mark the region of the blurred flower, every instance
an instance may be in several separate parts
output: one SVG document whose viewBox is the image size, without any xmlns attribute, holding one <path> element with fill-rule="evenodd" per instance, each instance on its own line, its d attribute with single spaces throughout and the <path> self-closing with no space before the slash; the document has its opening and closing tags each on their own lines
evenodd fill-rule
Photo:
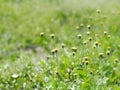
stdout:
<svg viewBox="0 0 120 90">
<path fill-rule="evenodd" d="M 80 34 L 77 35 L 79 39 L 80 38 L 83 36 Z"/>
<path fill-rule="evenodd" d="M 64 44 L 61 45 L 63 49 L 65 46 Z"/>
<path fill-rule="evenodd" d="M 104 31 L 104 35 L 107 35 L 107 33 L 108 32 Z"/>
<path fill-rule="evenodd" d="M 19 75 L 18 74 L 14 74 L 13 73 L 12 78 L 18 78 Z"/>
<path fill-rule="evenodd" d="M 88 61 L 89 58 L 88 57 L 84 57 L 84 60 L 87 61 Z"/>
<path fill-rule="evenodd" d="M 76 52 L 72 52 L 72 55 L 75 56 Z"/>
<path fill-rule="evenodd" d="M 91 29 L 91 25 L 87 25 L 87 28 L 90 29 Z"/>
<path fill-rule="evenodd" d="M 93 45 L 98 46 L 98 42 L 97 41 L 93 43 L 95 44 Z"/>
<path fill-rule="evenodd" d="M 97 13 L 101 13 L 101 10 L 99 9 L 96 10 Z"/>
<path fill-rule="evenodd" d="M 84 25 L 85 24 L 80 24 L 80 27 L 83 27 Z"/>
<path fill-rule="evenodd" d="M 110 55 L 110 51 L 108 49 L 106 52 L 107 55 Z"/>
<path fill-rule="evenodd" d="M 85 64 L 88 65 L 90 63 L 87 61 L 85 61 Z"/>
<path fill-rule="evenodd" d="M 108 35 L 108 38 L 111 38 L 111 35 Z"/>
<path fill-rule="evenodd" d="M 107 50 L 111 50 L 111 47 L 107 47 Z"/>
<path fill-rule="evenodd" d="M 91 41 L 92 41 L 92 37 L 89 37 L 88 40 Z"/>
<path fill-rule="evenodd" d="M 44 32 L 41 32 L 40 35 L 42 38 L 44 36 Z"/>
<path fill-rule="evenodd" d="M 86 45 L 87 43 L 87 41 L 84 41 L 83 44 Z"/>
<path fill-rule="evenodd" d="M 73 52 L 77 52 L 77 48 L 76 47 L 72 47 L 72 50 Z"/>
<path fill-rule="evenodd" d="M 79 30 L 81 28 L 78 26 L 76 26 L 76 29 Z"/>
<path fill-rule="evenodd" d="M 99 53 L 99 57 L 102 58 L 104 57 L 103 53 Z"/>
<path fill-rule="evenodd" d="M 52 39 L 56 36 L 54 34 L 50 34 L 50 36 Z"/>
<path fill-rule="evenodd" d="M 91 35 L 90 34 L 89 30 L 87 33 L 86 31 L 87 35 Z"/>
</svg>

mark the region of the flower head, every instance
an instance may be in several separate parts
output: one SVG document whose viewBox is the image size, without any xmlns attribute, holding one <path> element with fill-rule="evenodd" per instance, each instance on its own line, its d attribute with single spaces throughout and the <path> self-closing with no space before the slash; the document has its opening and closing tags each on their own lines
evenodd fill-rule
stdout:
<svg viewBox="0 0 120 90">
<path fill-rule="evenodd" d="M 111 35 L 108 35 L 108 38 L 111 38 Z"/>
<path fill-rule="evenodd" d="M 107 47 L 107 50 L 111 50 L 111 47 Z"/>
<path fill-rule="evenodd" d="M 72 52 L 72 55 L 75 56 L 76 52 Z"/>
<path fill-rule="evenodd" d="M 104 31 L 104 35 L 107 35 L 107 33 L 108 32 Z"/>
<path fill-rule="evenodd" d="M 55 52 L 54 48 L 53 50 L 52 48 L 51 53 L 54 54 Z"/>
<path fill-rule="evenodd" d="M 88 30 L 87 35 L 90 35 L 90 32 Z"/>
<path fill-rule="evenodd" d="M 90 63 L 87 61 L 85 61 L 85 64 L 88 65 Z"/>
<path fill-rule="evenodd" d="M 50 34 L 50 36 L 52 39 L 56 36 L 54 34 Z"/>
<path fill-rule="evenodd" d="M 88 40 L 91 41 L 92 41 L 92 37 L 89 37 Z"/>
<path fill-rule="evenodd" d="M 76 26 L 76 29 L 79 30 L 81 28 L 78 26 Z"/>
<path fill-rule="evenodd" d="M 65 46 L 65 44 L 60 45 L 62 46 L 63 49 Z"/>
<path fill-rule="evenodd" d="M 90 29 L 91 29 L 91 25 L 87 25 L 87 28 Z"/>
<path fill-rule="evenodd" d="M 107 55 L 110 55 L 110 51 L 108 49 L 106 52 Z"/>
<path fill-rule="evenodd" d="M 54 50 L 56 54 L 58 52 L 58 48 L 56 48 Z"/>
<path fill-rule="evenodd" d="M 44 32 L 41 32 L 40 35 L 42 38 L 44 36 Z"/>
<path fill-rule="evenodd" d="M 77 35 L 79 39 L 80 38 L 83 36 L 80 34 Z"/>
<path fill-rule="evenodd" d="M 85 45 L 86 45 L 88 41 L 87 40 L 82 43 Z"/>
<path fill-rule="evenodd" d="M 96 41 L 95 43 L 94 41 L 94 45 L 97 46 L 100 44 Z"/>
<path fill-rule="evenodd" d="M 80 27 L 83 27 L 84 25 L 85 24 L 80 24 Z"/>
<path fill-rule="evenodd" d="M 101 10 L 99 9 L 96 10 L 97 13 L 101 13 Z"/>
<path fill-rule="evenodd" d="M 84 60 L 87 61 L 90 59 L 88 57 L 84 57 Z"/>
<path fill-rule="evenodd" d="M 103 53 L 99 53 L 99 57 L 102 58 L 104 57 Z"/>
<path fill-rule="evenodd" d="M 72 47 L 72 50 L 73 52 L 77 52 L 77 48 L 76 47 Z"/>
</svg>

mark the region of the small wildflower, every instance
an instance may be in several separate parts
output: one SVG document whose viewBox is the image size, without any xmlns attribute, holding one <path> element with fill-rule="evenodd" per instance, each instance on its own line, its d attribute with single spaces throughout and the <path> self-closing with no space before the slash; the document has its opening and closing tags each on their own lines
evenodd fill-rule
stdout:
<svg viewBox="0 0 120 90">
<path fill-rule="evenodd" d="M 107 47 L 107 50 L 111 50 L 111 47 Z"/>
<path fill-rule="evenodd" d="M 58 48 L 56 48 L 54 50 L 56 54 L 58 52 Z"/>
<path fill-rule="evenodd" d="M 91 41 L 92 41 L 92 37 L 89 37 L 88 40 Z"/>
<path fill-rule="evenodd" d="M 91 70 L 90 72 L 91 76 L 93 73 Z"/>
<path fill-rule="evenodd" d="M 83 36 L 80 34 L 77 35 L 79 39 L 80 38 Z"/>
<path fill-rule="evenodd" d="M 57 71 L 55 71 L 55 74 L 58 75 L 60 73 Z"/>
<path fill-rule="evenodd" d="M 98 37 L 98 34 L 95 34 L 95 37 Z"/>
<path fill-rule="evenodd" d="M 86 45 L 87 43 L 87 41 L 84 41 L 83 44 Z"/>
<path fill-rule="evenodd" d="M 76 47 L 72 47 L 72 50 L 73 52 L 77 52 L 77 48 Z"/>
<path fill-rule="evenodd" d="M 96 45 L 93 45 L 93 48 L 96 48 Z"/>
<path fill-rule="evenodd" d="M 78 26 L 76 26 L 76 29 L 79 30 L 81 28 Z"/>
<path fill-rule="evenodd" d="M 88 65 L 90 63 L 87 61 L 85 61 L 85 64 Z"/>
<path fill-rule="evenodd" d="M 97 41 L 93 44 L 97 46 L 98 46 L 98 42 Z"/>
<path fill-rule="evenodd" d="M 83 27 L 84 25 L 85 24 L 80 24 L 80 27 Z"/>
<path fill-rule="evenodd" d="M 84 57 L 84 60 L 87 61 L 88 61 L 89 58 L 88 57 Z"/>
<path fill-rule="evenodd" d="M 111 35 L 108 35 L 108 38 L 111 38 Z"/>
<path fill-rule="evenodd" d="M 56 36 L 54 34 L 50 34 L 50 36 L 52 39 Z"/>
<path fill-rule="evenodd" d="M 104 35 L 107 35 L 107 33 L 108 32 L 104 31 Z"/>
<path fill-rule="evenodd" d="M 49 60 L 50 58 L 50 56 L 46 56 L 46 59 Z"/>
<path fill-rule="evenodd" d="M 18 78 L 19 75 L 18 74 L 14 74 L 13 73 L 12 78 Z"/>
<path fill-rule="evenodd" d="M 110 51 L 108 49 L 106 52 L 107 55 L 110 55 Z"/>
<path fill-rule="evenodd" d="M 91 29 L 91 25 L 87 25 L 87 28 L 90 29 Z"/>
<path fill-rule="evenodd" d="M 67 71 L 69 73 L 72 71 L 68 68 Z"/>
<path fill-rule="evenodd" d="M 54 48 L 52 51 L 51 49 L 51 53 L 54 54 L 55 52 Z"/>
<path fill-rule="evenodd" d="M 40 35 L 42 38 L 44 36 L 44 32 L 41 32 Z"/>
<path fill-rule="evenodd" d="M 101 13 L 101 10 L 99 9 L 96 10 L 97 13 Z"/>
<path fill-rule="evenodd" d="M 90 32 L 88 30 L 87 35 L 90 35 Z"/>
<path fill-rule="evenodd" d="M 64 44 L 61 45 L 63 49 L 65 46 Z"/>
<path fill-rule="evenodd" d="M 76 52 L 72 52 L 72 55 L 75 56 Z"/>
<path fill-rule="evenodd" d="M 99 53 L 99 57 L 102 58 L 104 57 L 103 53 Z"/>
</svg>

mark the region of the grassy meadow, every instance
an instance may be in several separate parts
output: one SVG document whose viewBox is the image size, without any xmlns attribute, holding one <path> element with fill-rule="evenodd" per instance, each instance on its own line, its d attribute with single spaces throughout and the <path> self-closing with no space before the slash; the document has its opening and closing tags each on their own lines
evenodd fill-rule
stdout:
<svg viewBox="0 0 120 90">
<path fill-rule="evenodd" d="M 119 0 L 0 0 L 0 90 L 120 90 L 120 11 Z"/>
</svg>

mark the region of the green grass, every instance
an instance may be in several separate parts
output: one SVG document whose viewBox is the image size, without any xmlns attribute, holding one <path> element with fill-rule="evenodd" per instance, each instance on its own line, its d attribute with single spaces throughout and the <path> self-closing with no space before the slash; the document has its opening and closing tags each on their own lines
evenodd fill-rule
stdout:
<svg viewBox="0 0 120 90">
<path fill-rule="evenodd" d="M 120 88 L 120 29 L 119 31 L 120 25 L 120 16 L 119 18 L 120 11 L 119 0 L 106 0 L 102 1 L 86 0 L 28 0 L 1 0 L 0 3 L 0 90 L 119 90 Z M 55 38 L 51 38 L 51 34 L 53 34 Z M 81 34 L 81 39 L 77 36 Z M 43 36 L 39 35 L 43 32 Z M 62 47 L 64 43 L 64 48 Z M 90 24 L 90 29 L 88 29 L 89 27 Z"/>
</svg>

